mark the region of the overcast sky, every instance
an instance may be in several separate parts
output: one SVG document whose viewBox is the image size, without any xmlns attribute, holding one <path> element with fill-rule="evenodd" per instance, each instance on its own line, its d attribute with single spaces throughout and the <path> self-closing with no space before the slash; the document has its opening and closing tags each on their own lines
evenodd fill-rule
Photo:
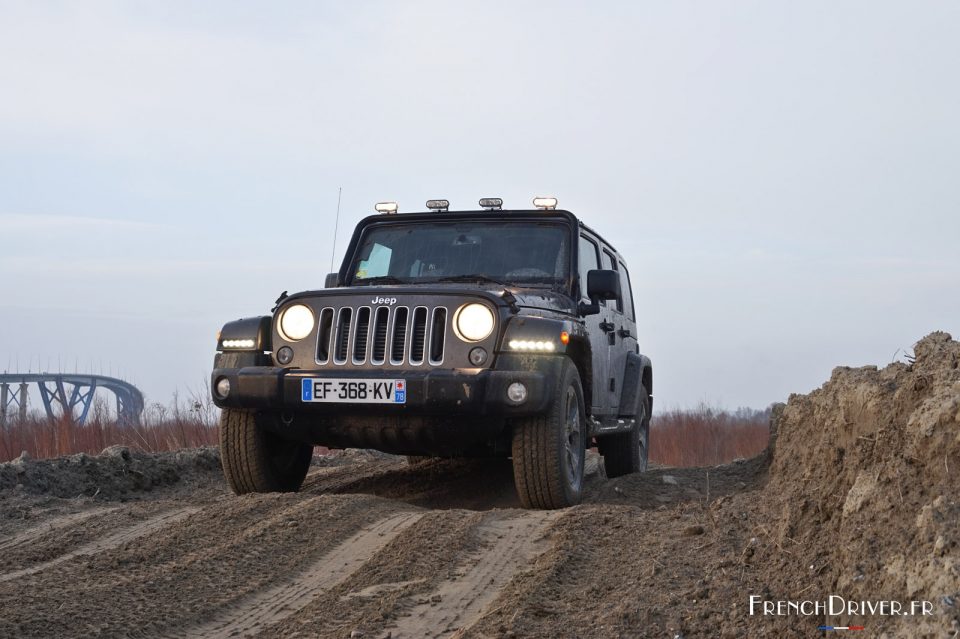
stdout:
<svg viewBox="0 0 960 639">
<path fill-rule="evenodd" d="M 480 196 L 503 196 L 508 207 L 527 208 L 532 196 L 550 194 L 611 240 L 628 259 L 638 300 L 640 348 L 654 360 L 658 405 L 763 406 L 821 385 L 835 365 L 885 364 L 932 329 L 960 332 L 960 3 L 954 2 L 376 2 L 0 2 L 0 367 L 87 369 L 119 371 L 157 401 L 205 382 L 219 328 L 227 319 L 267 313 L 279 292 L 321 287 L 330 264 L 338 186 L 344 188 L 337 261 L 356 222 L 380 200 L 398 200 L 402 211 L 421 209 L 426 198 L 449 198 L 454 208 L 474 208 Z"/>
</svg>

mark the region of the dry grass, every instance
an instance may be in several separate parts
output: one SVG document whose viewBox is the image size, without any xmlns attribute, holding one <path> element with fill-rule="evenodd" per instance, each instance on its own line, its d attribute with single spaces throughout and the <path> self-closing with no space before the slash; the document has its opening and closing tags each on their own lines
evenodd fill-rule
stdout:
<svg viewBox="0 0 960 639">
<path fill-rule="evenodd" d="M 25 451 L 33 458 L 47 458 L 80 453 L 95 454 L 112 445 L 121 445 L 149 452 L 156 452 L 217 445 L 217 410 L 207 396 L 193 392 L 185 402 L 176 396 L 169 407 L 154 403 L 146 410 L 140 425 L 119 425 L 102 403 L 97 403 L 85 425 L 81 426 L 68 417 L 52 421 L 34 414 L 23 422 L 14 420 L 0 430 L 0 462 L 12 460 Z M 702 405 L 692 410 L 673 409 L 653 416 L 650 433 L 650 461 L 656 465 L 688 467 L 716 465 L 757 455 L 766 447 L 769 435 L 769 411 L 741 410 L 730 412 Z M 326 449 L 318 449 L 318 454 L 326 453 Z"/>
<path fill-rule="evenodd" d="M 769 410 L 759 411 L 740 409 L 735 412 L 730 412 L 703 405 L 691 410 L 673 409 L 661 414 L 654 413 L 650 428 L 650 461 L 657 465 L 686 467 L 709 466 L 730 462 L 736 459 L 753 457 L 766 449 L 769 437 Z"/>
<path fill-rule="evenodd" d="M 176 450 L 217 444 L 217 410 L 207 398 L 191 396 L 186 402 L 175 396 L 169 408 L 155 403 L 146 410 L 139 425 L 119 425 L 101 401 L 93 407 L 87 422 L 81 426 L 67 415 L 53 421 L 35 414 L 23 421 L 15 420 L 0 430 L 0 462 L 14 459 L 24 451 L 33 458 L 47 458 L 80 453 L 95 454 L 112 445 L 121 445 L 149 452 Z"/>
</svg>

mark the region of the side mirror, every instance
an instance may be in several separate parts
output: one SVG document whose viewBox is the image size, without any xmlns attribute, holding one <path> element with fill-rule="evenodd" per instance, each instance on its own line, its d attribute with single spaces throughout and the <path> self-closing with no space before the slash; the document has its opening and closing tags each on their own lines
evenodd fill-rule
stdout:
<svg viewBox="0 0 960 639">
<path fill-rule="evenodd" d="M 587 283 L 587 287 L 588 297 L 592 300 L 598 299 L 605 300 L 610 300 L 617 299 L 621 293 L 619 272 L 613 270 L 592 270 L 588 272 Z"/>
<path fill-rule="evenodd" d="M 338 285 L 338 280 L 339 274 L 335 272 L 336 273 L 330 273 L 326 275 L 325 284 L 325 288 L 336 288 Z"/>
<path fill-rule="evenodd" d="M 621 290 L 619 273 L 614 270 L 589 270 L 587 276 L 587 294 L 591 301 L 590 304 L 579 303 L 579 312 L 582 317 L 600 313 L 600 300 L 608 300 L 617 299 L 620 295 Z"/>
</svg>

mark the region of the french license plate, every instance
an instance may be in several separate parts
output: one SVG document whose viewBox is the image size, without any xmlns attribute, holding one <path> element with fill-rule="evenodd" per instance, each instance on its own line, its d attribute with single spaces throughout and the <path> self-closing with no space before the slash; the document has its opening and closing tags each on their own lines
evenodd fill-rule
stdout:
<svg viewBox="0 0 960 639">
<path fill-rule="evenodd" d="M 405 380 L 361 379 L 352 378 L 348 379 L 310 378 L 302 380 L 302 402 L 398 404 L 404 404 L 406 400 L 406 389 Z"/>
</svg>

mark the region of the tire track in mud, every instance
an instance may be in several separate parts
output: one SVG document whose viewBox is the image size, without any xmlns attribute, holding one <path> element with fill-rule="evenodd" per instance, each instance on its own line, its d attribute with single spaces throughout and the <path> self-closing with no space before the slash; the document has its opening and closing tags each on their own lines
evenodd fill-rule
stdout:
<svg viewBox="0 0 960 639">
<path fill-rule="evenodd" d="M 192 494 L 159 492 L 156 500 L 119 504 L 86 504 L 88 509 L 68 515 L 60 502 L 20 520 L 8 539 L 0 580 L 0 635 L 27 639 L 92 636 L 158 637 L 293 636 L 341 639 L 356 631 L 366 637 L 495 637 L 509 630 L 519 636 L 591 636 L 622 609 L 633 619 L 662 625 L 673 619 L 637 617 L 644 611 L 611 595 L 599 601 L 591 594 L 596 584 L 606 588 L 618 578 L 598 569 L 593 547 L 584 553 L 582 538 L 609 545 L 607 562 L 631 567 L 631 575 L 650 570 L 650 560 L 620 555 L 620 547 L 672 553 L 656 565 L 682 582 L 697 569 L 699 558 L 675 560 L 685 523 L 704 525 L 697 505 L 706 498 L 739 492 L 756 484 L 754 462 L 709 469 L 664 469 L 604 482 L 598 457 L 588 454 L 584 506 L 555 512 L 505 510 L 499 494 L 513 490 L 510 464 L 483 460 L 437 460 L 412 466 L 391 458 L 312 470 L 301 493 L 235 496 L 211 488 L 196 498 Z M 161 514 L 199 505 L 199 511 L 146 536 L 134 530 Z M 682 512 L 662 505 L 694 503 Z M 637 601 L 659 596 L 649 587 Z"/>
<path fill-rule="evenodd" d="M 38 539 L 49 533 L 65 529 L 82 523 L 88 519 L 118 511 L 120 507 L 111 507 L 107 508 L 99 508 L 58 516 L 48 519 L 9 538 L 0 542 L 0 551 L 8 551 L 24 544 Z"/>
<path fill-rule="evenodd" d="M 32 638 L 96 636 L 155 637 L 159 635 L 183 636 L 185 630 L 203 625 L 235 605 L 301 573 L 346 538 L 363 528 L 398 512 L 415 512 L 407 506 L 401 509 L 385 500 L 348 496 L 273 494 L 226 498 L 204 505 L 201 511 L 137 541 L 0 583 L 0 636 Z M 58 552 L 29 563 L 12 564 L 7 570 L 22 569 L 59 556 Z M 64 550 L 80 548 L 78 543 Z M 196 505 L 180 502 L 180 506 Z"/>
<path fill-rule="evenodd" d="M 369 494 L 432 509 L 466 509 L 478 511 L 521 507 L 514 488 L 512 467 L 507 459 L 448 459 L 436 458 L 414 465 L 403 462 L 368 463 L 355 467 L 344 467 L 316 472 L 308 476 L 304 489 L 308 492 L 344 494 Z"/>
<path fill-rule="evenodd" d="M 325 468 L 310 472 L 306 478 L 300 493 L 317 494 L 332 494 L 339 493 L 357 484 L 391 476 L 398 471 L 402 471 L 407 467 L 406 462 L 389 462 L 383 463 L 367 462 L 353 466 L 344 466 Z"/>
<path fill-rule="evenodd" d="M 37 573 L 78 557 L 94 555 L 115 548 L 177 522 L 201 510 L 200 508 L 191 506 L 168 510 L 112 534 L 86 544 L 74 550 L 54 558 L 26 568 L 6 573 L 0 575 L 0 583 Z"/>
<path fill-rule="evenodd" d="M 299 611 L 320 593 L 329 590 L 347 579 L 378 551 L 422 517 L 421 513 L 404 512 L 387 517 L 365 527 L 355 534 L 333 547 L 304 571 L 287 581 L 251 595 L 233 603 L 215 619 L 198 626 L 180 630 L 164 636 L 195 638 L 226 638 L 255 634 Z"/>
<path fill-rule="evenodd" d="M 461 565 L 454 578 L 441 582 L 434 591 L 419 599 L 416 605 L 393 623 L 382 636 L 391 638 L 424 637 L 437 638 L 450 636 L 454 632 L 465 630 L 482 618 L 505 586 L 550 546 L 544 536 L 563 512 L 514 511 L 490 513 L 475 531 L 483 544 L 482 549 L 469 555 L 466 562 Z"/>
</svg>

